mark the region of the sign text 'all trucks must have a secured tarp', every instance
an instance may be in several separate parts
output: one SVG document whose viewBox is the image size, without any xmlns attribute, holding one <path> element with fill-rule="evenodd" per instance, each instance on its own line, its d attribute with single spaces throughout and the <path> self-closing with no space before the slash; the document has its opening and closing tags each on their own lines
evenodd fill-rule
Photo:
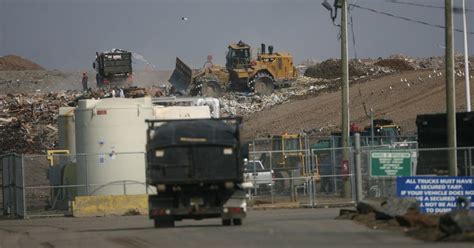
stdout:
<svg viewBox="0 0 474 248">
<path fill-rule="evenodd" d="M 425 213 L 432 213 L 432 214 L 449 212 L 455 208 L 457 198 L 462 197 L 471 202 L 471 209 L 474 209 L 472 202 L 474 199 L 474 177 L 452 177 L 418 176 L 411 177 L 397 177 L 397 196 L 405 198 L 415 198 L 420 204 L 420 210 Z"/>
</svg>

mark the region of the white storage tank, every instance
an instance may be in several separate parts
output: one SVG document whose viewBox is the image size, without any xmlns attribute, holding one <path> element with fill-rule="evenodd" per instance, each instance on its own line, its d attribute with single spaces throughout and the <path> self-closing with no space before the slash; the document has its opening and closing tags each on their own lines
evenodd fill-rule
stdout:
<svg viewBox="0 0 474 248">
<path fill-rule="evenodd" d="M 119 98 L 112 98 L 97 100 L 80 100 L 75 112 L 75 117 L 77 164 L 77 184 L 90 186 L 78 188 L 78 195 L 107 195 L 140 194 L 146 193 L 145 178 L 145 154 L 147 119 L 152 119 L 154 114 L 151 99 L 146 97 L 133 99 Z"/>
<path fill-rule="evenodd" d="M 160 119 L 164 120 L 179 119 L 207 119 L 211 118 L 211 114 L 209 106 L 171 106 L 167 107 L 161 106 L 154 106 L 154 118 L 158 120 Z"/>
<path fill-rule="evenodd" d="M 59 107 L 58 126 L 58 131 L 59 141 L 58 148 L 62 150 L 69 150 L 69 154 L 76 154 L 75 128 L 74 107 Z"/>
</svg>

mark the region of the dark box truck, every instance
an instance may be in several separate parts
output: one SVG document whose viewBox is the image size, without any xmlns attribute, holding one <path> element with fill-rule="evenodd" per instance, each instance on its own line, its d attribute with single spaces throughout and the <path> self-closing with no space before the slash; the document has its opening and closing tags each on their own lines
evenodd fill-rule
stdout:
<svg viewBox="0 0 474 248">
<path fill-rule="evenodd" d="M 246 195 L 242 188 L 243 178 L 243 168 L 239 129 L 241 118 L 223 118 L 215 119 L 151 121 L 147 120 L 148 125 L 147 136 L 147 165 L 146 172 L 147 184 L 155 186 L 158 194 L 149 195 L 149 217 L 154 220 L 155 227 L 173 227 L 175 221 L 186 219 L 222 218 L 222 225 L 241 225 L 243 219 L 246 215 Z"/>
<path fill-rule="evenodd" d="M 448 175 L 448 159 L 447 118 L 445 113 L 439 114 L 428 114 L 418 115 L 416 119 L 418 138 L 418 146 L 420 149 L 418 156 L 417 175 Z M 456 121 L 457 157 L 458 175 L 463 176 L 472 176 L 473 160 L 473 150 L 469 147 L 474 147 L 474 112 L 458 112 L 456 115 Z M 430 150 L 430 148 L 443 148 L 436 150 Z"/>
</svg>

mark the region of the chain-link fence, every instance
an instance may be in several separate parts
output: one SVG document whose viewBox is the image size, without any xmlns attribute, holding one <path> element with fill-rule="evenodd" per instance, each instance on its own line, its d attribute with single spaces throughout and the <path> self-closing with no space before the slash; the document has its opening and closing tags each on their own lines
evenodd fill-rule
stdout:
<svg viewBox="0 0 474 248">
<path fill-rule="evenodd" d="M 302 136 L 288 136 L 269 139 L 262 139 L 252 142 L 249 152 L 249 159 L 245 164 L 244 179 L 253 183 L 254 187 L 247 190 L 254 204 L 308 206 L 312 207 L 355 203 L 358 198 L 383 198 L 396 196 L 396 177 L 407 175 L 448 175 L 447 163 L 449 148 L 419 149 L 414 141 L 399 141 L 384 145 L 368 146 L 361 145 L 360 149 L 334 147 L 335 140 L 325 139 L 321 142 Z M 145 154 L 140 152 L 122 153 L 69 155 L 65 154 L 43 155 L 5 155 L 0 158 L 1 205 L 3 214 L 12 214 L 24 217 L 66 215 L 71 213 L 71 201 L 77 196 L 100 195 L 122 195 L 156 193 L 155 189 L 145 184 Z M 457 148 L 458 175 L 474 176 L 473 155 L 473 148 L 469 147 Z M 360 175 L 360 188 L 358 179 Z"/>
<path fill-rule="evenodd" d="M 245 178 L 254 184 L 254 188 L 250 191 L 254 204 L 291 204 L 295 206 L 310 206 L 354 203 L 355 198 L 352 148 L 329 148 L 313 149 L 311 144 L 318 144 L 306 136 L 298 135 L 285 135 L 264 139 L 255 140 L 251 144 L 249 160 L 245 173 Z"/>
<path fill-rule="evenodd" d="M 298 206 L 325 206 L 333 204 L 348 204 L 355 203 L 357 199 L 372 198 L 385 198 L 397 196 L 396 180 L 397 176 L 424 175 L 444 176 L 448 175 L 448 148 L 419 148 L 413 137 L 400 137 L 391 140 L 387 137 L 361 137 L 359 149 L 337 147 L 340 143 L 340 136 L 324 137 L 313 140 L 303 136 L 295 139 L 299 139 L 300 145 L 293 146 L 289 145 L 283 146 L 279 143 L 286 143 L 285 139 L 278 136 L 277 138 L 256 140 L 251 144 L 249 164 L 246 169 L 246 179 L 253 182 L 255 186 L 250 192 L 256 204 L 266 204 L 277 205 L 281 203 L 292 203 Z M 474 176 L 473 155 L 473 147 L 460 147 L 456 149 L 457 159 L 457 171 L 460 176 Z M 360 192 L 357 196 L 357 165 L 360 170 Z M 355 146 L 355 140 L 351 138 L 350 142 Z"/>
<path fill-rule="evenodd" d="M 7 155 L 2 158 L 3 184 L 3 202 L 4 214 L 12 214 L 24 217 L 67 215 L 71 214 L 71 202 L 77 196 L 102 195 L 124 195 L 145 194 L 156 191 L 153 187 L 147 186 L 145 180 L 145 154 L 138 152 L 129 153 L 97 154 L 63 155 Z M 7 213 L 4 209 L 10 209 Z"/>
<path fill-rule="evenodd" d="M 2 176 L 2 211 L 4 215 L 10 215 L 25 216 L 25 212 L 24 181 L 24 170 L 22 162 L 22 157 L 18 155 L 14 154 L 8 154 L 0 157 Z"/>
</svg>

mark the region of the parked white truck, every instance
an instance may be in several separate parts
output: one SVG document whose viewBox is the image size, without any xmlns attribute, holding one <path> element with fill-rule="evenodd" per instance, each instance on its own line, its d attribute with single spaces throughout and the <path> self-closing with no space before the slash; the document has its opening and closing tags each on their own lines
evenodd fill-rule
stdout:
<svg viewBox="0 0 474 248">
<path fill-rule="evenodd" d="M 244 174 L 244 179 L 246 182 L 250 182 L 252 183 L 254 188 L 260 188 L 265 187 L 269 188 L 272 186 L 273 182 L 273 171 L 269 169 L 265 169 L 261 161 L 259 160 L 248 160 L 250 161 L 245 161 Z"/>
</svg>

